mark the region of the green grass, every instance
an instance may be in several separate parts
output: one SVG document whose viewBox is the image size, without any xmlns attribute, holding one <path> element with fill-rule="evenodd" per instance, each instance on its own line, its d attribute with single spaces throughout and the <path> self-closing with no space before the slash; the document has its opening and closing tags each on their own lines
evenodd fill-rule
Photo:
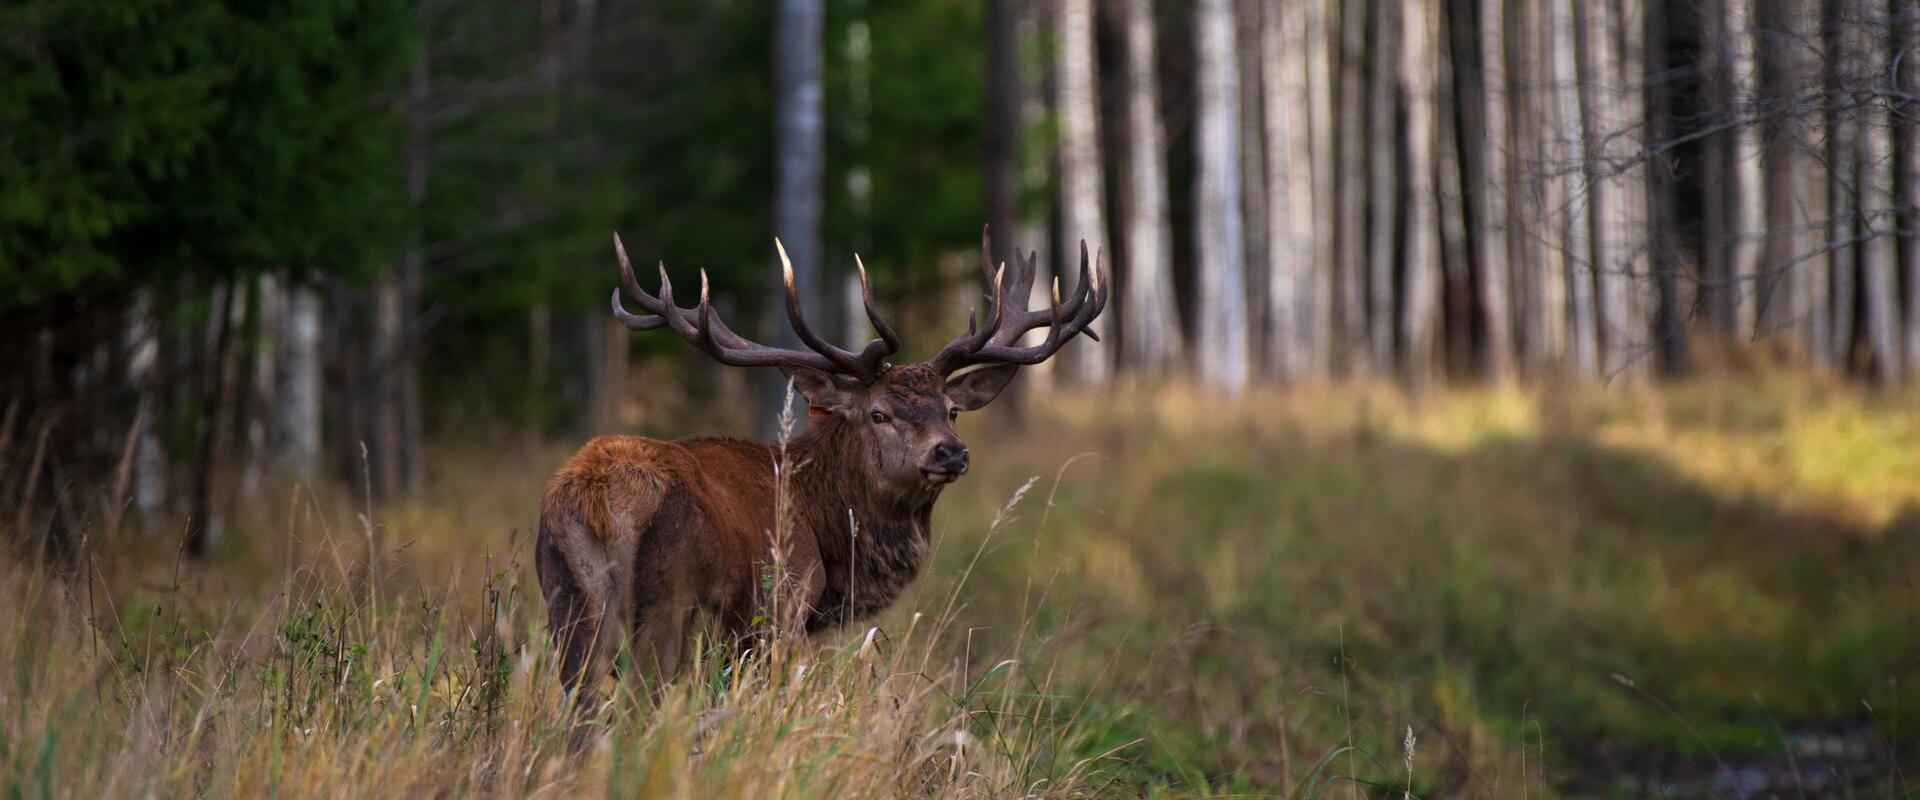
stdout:
<svg viewBox="0 0 1920 800">
<path fill-rule="evenodd" d="M 1893 752 L 1911 768 L 1920 716 L 1920 399 L 1764 375 L 1640 391 L 1464 391 L 1415 400 L 1362 386 L 1307 389 L 1224 405 L 1182 392 L 1123 392 L 1037 401 L 1027 435 L 1001 430 L 991 413 L 963 422 L 978 468 L 940 503 L 934 564 L 899 606 L 864 627 L 782 648 L 743 666 L 710 655 L 655 708 L 616 698 L 599 744 L 573 759 L 526 556 L 538 488 L 568 447 L 446 446 L 425 497 L 374 512 L 371 538 L 343 490 L 283 491 L 258 504 L 215 564 L 177 566 L 159 537 L 108 543 L 89 578 L 8 568 L 0 634 L 0 796 L 240 795 L 983 796 L 1396 795 L 1542 796 L 1646 793 L 1623 779 L 1654 775 L 1682 786 L 1722 765 L 1775 764 L 1795 731 L 1862 731 L 1882 771 Z M 369 538 L 381 556 L 368 580 Z"/>
</svg>

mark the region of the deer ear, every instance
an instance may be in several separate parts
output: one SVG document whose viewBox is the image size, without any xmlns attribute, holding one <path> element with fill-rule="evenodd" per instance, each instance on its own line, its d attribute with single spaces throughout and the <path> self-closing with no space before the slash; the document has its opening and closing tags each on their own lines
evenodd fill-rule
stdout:
<svg viewBox="0 0 1920 800">
<path fill-rule="evenodd" d="M 848 415 L 861 393 L 862 385 L 857 378 L 831 373 L 800 365 L 783 365 L 779 368 L 792 382 L 796 392 L 804 397 L 811 411 L 822 410 L 834 414 Z"/>
<path fill-rule="evenodd" d="M 1013 364 L 998 364 L 972 369 L 946 380 L 945 391 L 950 401 L 962 411 L 972 411 L 986 406 L 1008 385 L 1017 372 L 1018 366 Z"/>
</svg>

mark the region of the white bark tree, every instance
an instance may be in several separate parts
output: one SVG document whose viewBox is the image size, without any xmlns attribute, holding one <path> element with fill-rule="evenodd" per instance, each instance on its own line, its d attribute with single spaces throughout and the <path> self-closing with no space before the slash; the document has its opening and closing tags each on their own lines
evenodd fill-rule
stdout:
<svg viewBox="0 0 1920 800">
<path fill-rule="evenodd" d="M 278 320 L 275 388 L 269 435 L 280 468 L 297 478 L 311 477 L 319 471 L 321 456 L 321 394 L 323 389 L 321 366 L 321 299 L 313 288 L 301 282 L 288 282 L 281 291 L 284 299 Z"/>
<path fill-rule="evenodd" d="M 1407 198 L 1404 318 L 1401 331 L 1406 369 L 1414 385 L 1423 385 L 1434 378 L 1433 357 L 1437 335 L 1441 288 L 1438 203 L 1435 191 L 1436 147 L 1441 138 L 1441 121 L 1435 111 L 1439 18 L 1438 4 L 1423 0 L 1403 0 L 1400 6 L 1400 78 L 1405 91 L 1407 159 L 1404 167 Z"/>
<path fill-rule="evenodd" d="M 1182 353 L 1181 330 L 1177 316 L 1172 267 L 1173 249 L 1169 223 L 1164 133 L 1162 128 L 1154 49 L 1155 28 L 1151 0 L 1124 0 L 1129 132 L 1125 205 L 1128 263 L 1123 286 L 1125 297 L 1124 318 L 1125 365 L 1147 373 L 1163 372 L 1178 363 Z"/>
<path fill-rule="evenodd" d="M 1104 208 L 1105 191 L 1100 142 L 1099 94 L 1092 0 L 1059 0 L 1055 18 L 1057 29 L 1057 112 L 1060 118 L 1061 150 L 1060 200 L 1065 238 L 1070 242 L 1085 240 L 1091 252 L 1110 254 Z M 1088 384 L 1104 381 L 1110 373 L 1110 349 L 1097 347 L 1081 348 L 1067 358 L 1069 374 Z M 1072 287 L 1062 286 L 1063 293 Z"/>
<path fill-rule="evenodd" d="M 1199 291 L 1196 365 L 1200 382 L 1213 390 L 1239 390 L 1250 381 L 1249 319 L 1244 262 L 1244 221 L 1241 216 L 1238 67 L 1233 8 L 1230 0 L 1198 0 L 1195 24 L 1197 71 L 1195 138 L 1198 176 L 1195 194 L 1196 246 Z"/>
<path fill-rule="evenodd" d="M 1561 212 L 1567 214 L 1569 333 L 1569 351 L 1573 373 L 1584 378 L 1597 378 L 1600 370 L 1595 272 L 1600 266 L 1604 243 L 1598 239 L 1605 229 L 1594 221 L 1603 217 L 1605 184 L 1595 179 L 1595 155 L 1591 136 L 1603 112 L 1597 109 L 1592 77 L 1598 70 L 1599 54 L 1595 52 L 1596 22 L 1591 4 L 1575 0 L 1564 7 L 1565 15 L 1557 24 L 1554 34 L 1572 39 L 1565 51 L 1573 58 L 1570 87 L 1562 96 L 1561 122 L 1566 143 L 1574 155 L 1574 169 L 1580 180 L 1571 190 L 1571 203 Z"/>
<path fill-rule="evenodd" d="M 824 38 L 823 0 L 777 0 L 773 55 L 775 94 L 775 182 L 773 204 L 773 232 L 784 247 L 793 269 L 794 283 L 803 313 L 810 319 L 820 319 L 822 282 L 822 216 L 825 137 L 822 74 Z M 757 420 L 763 434 L 773 434 L 787 394 L 785 379 L 770 374 L 762 387 L 763 406 Z M 781 346 L 798 347 L 798 339 L 789 326 L 776 322 L 778 314 L 769 314 L 768 322 Z"/>
<path fill-rule="evenodd" d="M 1731 293 L 1733 337 L 1743 340 L 1755 336 L 1758 319 L 1758 280 L 1763 268 L 1765 236 L 1765 201 L 1763 185 L 1763 150 L 1760 125 L 1755 121 L 1739 123 L 1733 135 L 1732 172 L 1729 185 L 1719 191 L 1733 204 L 1726 234 L 1730 240 L 1729 284 L 1722 290 Z M 1756 0 L 1721 0 L 1724 16 L 1724 58 L 1728 72 L 1729 112 L 1742 117 L 1753 115 L 1757 107 L 1758 73 L 1755 48 L 1758 32 L 1754 16 Z"/>
<path fill-rule="evenodd" d="M 1264 181 L 1267 194 L 1268 269 L 1267 286 L 1271 323 L 1268 333 L 1268 370 L 1283 379 L 1303 374 L 1312 362 L 1310 325 L 1316 239 L 1323 213 L 1314 206 L 1313 127 L 1321 122 L 1309 85 L 1309 66 L 1314 54 L 1310 46 L 1310 2 L 1278 0 L 1265 8 L 1260 46 L 1266 101 L 1263 108 L 1268 170 Z"/>
<path fill-rule="evenodd" d="M 1860 253 L 1867 338 L 1879 379 L 1887 383 L 1898 381 L 1906 365 L 1900 351 L 1900 317 L 1893 209 L 1894 155 L 1892 149 L 1893 120 L 1887 102 L 1869 102 L 1862 113 L 1858 152 L 1858 181 L 1862 243 Z M 1856 46 L 1863 55 L 1864 75 L 1871 75 L 1875 81 L 1888 81 L 1893 66 L 1887 3 L 1862 3 L 1852 24 L 1858 38 Z"/>
</svg>

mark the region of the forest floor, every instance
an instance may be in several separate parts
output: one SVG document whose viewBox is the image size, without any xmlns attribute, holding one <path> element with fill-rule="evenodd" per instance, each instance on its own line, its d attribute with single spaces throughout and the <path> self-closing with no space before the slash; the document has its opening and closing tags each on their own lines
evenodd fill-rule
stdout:
<svg viewBox="0 0 1920 800">
<path fill-rule="evenodd" d="M 1390 391 L 1348 387 L 1300 390 L 1220 405 L 1184 392 L 1119 392 L 1034 403 L 1025 436 L 1004 431 L 990 413 L 962 421 L 977 467 L 940 502 L 931 568 L 897 607 L 864 625 L 733 663 L 709 652 L 655 707 L 616 697 L 595 740 L 577 757 L 544 645 L 543 612 L 530 565 L 530 528 L 541 483 L 571 447 L 507 444 L 442 446 L 421 497 L 370 511 L 342 487 L 280 489 L 233 528 L 212 564 L 182 563 L 159 534 L 100 547 L 91 568 L 62 578 L 14 563 L 0 577 L 0 796 L 1022 796 L 1814 796 L 1839 792 L 1907 796 L 1920 781 L 1920 398 L 1766 374 L 1606 392 L 1457 390 L 1415 401 Z"/>
</svg>

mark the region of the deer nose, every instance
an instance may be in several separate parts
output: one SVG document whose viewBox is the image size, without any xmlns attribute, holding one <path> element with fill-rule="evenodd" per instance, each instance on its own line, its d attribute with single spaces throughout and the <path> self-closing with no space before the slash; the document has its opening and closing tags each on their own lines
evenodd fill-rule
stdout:
<svg viewBox="0 0 1920 800">
<path fill-rule="evenodd" d="M 934 450 L 934 462 L 943 471 L 955 473 L 963 473 L 967 470 L 969 461 L 969 449 L 956 442 L 937 444 Z"/>
</svg>

